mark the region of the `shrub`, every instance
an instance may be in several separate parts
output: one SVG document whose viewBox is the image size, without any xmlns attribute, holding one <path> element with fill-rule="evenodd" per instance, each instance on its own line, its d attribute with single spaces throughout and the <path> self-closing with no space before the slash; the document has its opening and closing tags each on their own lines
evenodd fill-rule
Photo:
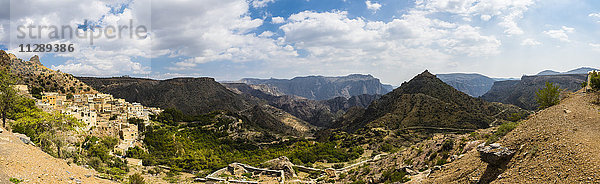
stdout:
<svg viewBox="0 0 600 184">
<path fill-rule="evenodd" d="M 382 175 L 382 179 L 384 183 L 391 183 L 400 182 L 402 183 L 410 181 L 410 178 L 406 177 L 407 173 L 401 170 L 386 170 L 388 171 L 384 171 Z"/>
<path fill-rule="evenodd" d="M 145 184 L 146 182 L 142 176 L 142 175 L 139 174 L 141 173 L 134 173 L 136 174 L 129 175 L 129 184 Z"/>
<path fill-rule="evenodd" d="M 497 141 L 498 139 L 503 137 L 518 126 L 519 124 L 519 122 L 506 122 L 498 127 L 496 132 L 487 138 L 486 144 L 490 144 Z"/>
<path fill-rule="evenodd" d="M 560 95 L 560 91 L 559 86 L 552 84 L 554 83 L 546 82 L 545 86 L 546 87 L 541 89 L 536 92 L 536 100 L 540 109 L 544 109 L 550 107 L 559 103 L 560 102 L 559 95 Z"/>
<path fill-rule="evenodd" d="M 17 184 L 22 182 L 24 181 L 16 178 L 12 178 L 12 177 L 8 180 L 11 182 L 15 184 Z"/>
<path fill-rule="evenodd" d="M 341 164 L 334 164 L 333 167 L 335 169 L 340 169 L 344 167 L 344 164 L 340 163 Z"/>
<path fill-rule="evenodd" d="M 589 75 L 591 75 L 590 86 L 595 90 L 599 90 L 600 88 L 600 72 L 593 72 Z"/>
</svg>

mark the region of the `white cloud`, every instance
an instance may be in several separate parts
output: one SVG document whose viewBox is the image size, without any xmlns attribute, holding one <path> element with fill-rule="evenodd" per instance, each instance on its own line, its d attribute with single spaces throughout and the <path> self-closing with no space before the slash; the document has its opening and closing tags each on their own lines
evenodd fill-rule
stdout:
<svg viewBox="0 0 600 184">
<path fill-rule="evenodd" d="M 270 31 L 265 31 L 258 36 L 260 37 L 270 37 L 274 35 L 274 33 Z"/>
<path fill-rule="evenodd" d="M 521 45 L 526 46 L 534 46 L 541 45 L 542 43 L 538 41 L 537 41 L 534 39 L 529 38 L 524 40 L 521 43 Z"/>
<path fill-rule="evenodd" d="M 372 1 L 369 0 L 365 1 L 366 6 L 368 7 L 366 8 L 374 12 L 378 11 L 382 6 L 381 4 L 374 2 L 370 2 Z"/>
<path fill-rule="evenodd" d="M 499 53 L 498 47 L 502 44 L 495 37 L 481 35 L 479 28 L 466 25 L 461 25 L 428 18 L 426 12 L 418 11 L 413 11 L 399 19 L 395 19 L 391 22 L 367 21 L 360 18 L 349 19 L 346 12 L 330 12 L 320 13 L 304 11 L 293 15 L 288 18 L 288 23 L 280 27 L 285 32 L 285 42 L 296 44 L 296 48 L 309 51 L 311 60 L 331 62 L 348 61 L 376 62 L 386 64 L 399 65 L 414 62 L 441 62 L 446 61 L 453 56 L 479 56 L 494 55 Z"/>
<path fill-rule="evenodd" d="M 268 3 L 271 3 L 275 1 L 276 0 L 253 0 L 252 2 L 252 6 L 255 8 L 259 8 L 266 7 Z"/>
<path fill-rule="evenodd" d="M 588 15 L 589 17 L 600 18 L 600 13 L 592 13 Z"/>
<path fill-rule="evenodd" d="M 593 49 L 591 50 L 599 51 L 600 53 L 600 44 L 591 43 L 587 44 Z"/>
<path fill-rule="evenodd" d="M 54 39 L 44 36 L 39 39 L 16 39 L 16 26 L 10 30 L 14 32 L 11 44 L 14 48 L 9 48 L 9 52 L 15 53 L 18 57 L 27 58 L 34 54 L 42 56 L 46 53 L 19 53 L 15 47 L 20 43 L 74 44 L 75 52 L 56 53 L 57 56 L 71 59 L 67 62 L 50 67 L 78 75 L 109 75 L 122 73 L 137 74 L 149 73 L 149 68 L 143 66 L 139 60 L 133 62 L 132 58 L 151 56 L 151 44 L 150 37 L 142 38 L 124 36 L 118 39 L 111 39 L 104 36 L 93 39 L 93 46 L 89 38 L 81 39 L 76 37 L 60 39 Z M 150 17 L 143 15 L 151 10 L 148 0 L 139 0 L 130 2 L 123 12 L 112 14 L 111 8 L 122 4 L 95 0 L 95 1 L 22 1 L 18 3 L 11 3 L 11 25 L 51 25 L 60 27 L 67 25 L 75 29 L 86 20 L 91 21 L 103 20 L 101 26 L 114 25 L 129 25 L 129 20 L 134 20 L 134 26 L 141 25 L 151 27 Z M 50 29 L 44 29 L 41 35 L 48 35 Z M 101 28 L 94 31 L 95 36 L 100 33 Z M 123 30 L 123 35 L 129 35 L 129 30 Z M 64 7 L 70 7 L 69 11 L 64 11 Z"/>
<path fill-rule="evenodd" d="M 480 19 L 484 21 L 488 21 L 493 17 L 491 15 L 482 15 L 481 14 Z"/>
<path fill-rule="evenodd" d="M 557 39 L 564 42 L 570 42 L 568 34 L 571 33 L 575 32 L 575 29 L 570 27 L 562 26 L 561 29 L 555 30 L 549 30 L 542 32 L 552 38 Z"/>
<path fill-rule="evenodd" d="M 275 24 L 280 24 L 285 22 L 285 19 L 282 17 L 272 17 L 272 23 Z"/>
<path fill-rule="evenodd" d="M 504 28 L 507 35 L 519 35 L 524 33 L 522 29 L 519 27 L 517 22 L 523 17 L 523 13 L 528 10 L 529 6 L 534 4 L 535 0 L 517 0 L 495 1 L 469 0 L 418 0 L 416 3 L 417 7 L 433 13 L 452 13 L 463 17 L 463 19 L 469 20 L 474 16 L 479 16 L 480 19 L 487 21 L 496 16 L 499 17 L 499 21 L 498 25 Z"/>
</svg>

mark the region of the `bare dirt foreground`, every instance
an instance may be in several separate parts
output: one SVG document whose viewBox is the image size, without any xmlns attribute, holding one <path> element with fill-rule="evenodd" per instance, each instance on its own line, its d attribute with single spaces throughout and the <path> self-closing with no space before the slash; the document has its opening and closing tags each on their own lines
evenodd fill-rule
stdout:
<svg viewBox="0 0 600 184">
<path fill-rule="evenodd" d="M 537 113 L 521 124 L 498 142 L 503 146 L 507 146 L 516 152 L 509 162 L 499 167 L 491 167 L 486 163 L 482 162 L 477 151 L 471 151 L 461 159 L 446 165 L 442 169 L 431 174 L 423 183 L 600 183 L 600 106 L 592 104 L 596 99 L 596 94 L 587 94 L 579 91 L 562 100 L 560 104 L 549 108 Z"/>
<path fill-rule="evenodd" d="M 35 146 L 25 144 L 18 138 L 11 133 L 5 130 L 0 135 L 0 183 L 10 183 L 10 178 L 20 179 L 25 183 L 99 183 L 115 183 L 108 180 L 101 179 L 93 177 L 97 173 L 93 170 L 84 168 L 74 164 L 70 166 L 64 160 L 53 157 L 45 153 Z"/>
</svg>

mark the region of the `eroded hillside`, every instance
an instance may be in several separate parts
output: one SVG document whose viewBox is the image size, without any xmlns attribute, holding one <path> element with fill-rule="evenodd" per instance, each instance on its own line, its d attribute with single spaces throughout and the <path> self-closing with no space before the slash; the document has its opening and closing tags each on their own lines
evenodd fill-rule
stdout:
<svg viewBox="0 0 600 184">
<path fill-rule="evenodd" d="M 454 162 L 444 166 L 441 170 L 433 173 L 424 183 L 467 183 L 480 181 L 484 183 L 591 183 L 600 182 L 600 168 L 598 164 L 600 160 L 600 145 L 598 141 L 600 137 L 600 106 L 592 103 L 598 99 L 597 94 L 587 94 L 580 91 L 568 95 L 560 104 L 538 112 L 515 129 L 497 142 L 517 152 L 505 165 L 498 168 L 491 167 L 480 159 L 477 151 L 470 151 L 463 157 Z"/>
</svg>

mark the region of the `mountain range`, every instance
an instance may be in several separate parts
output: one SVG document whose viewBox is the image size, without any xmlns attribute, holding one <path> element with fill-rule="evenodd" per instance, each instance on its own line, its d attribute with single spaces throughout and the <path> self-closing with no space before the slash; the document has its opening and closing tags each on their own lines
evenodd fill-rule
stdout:
<svg viewBox="0 0 600 184">
<path fill-rule="evenodd" d="M 313 127 L 307 123 L 283 111 L 261 103 L 248 99 L 233 92 L 211 78 L 177 78 L 165 80 L 158 80 L 138 78 L 122 77 L 105 78 L 79 77 L 80 80 L 88 84 L 101 92 L 111 94 L 118 98 L 122 98 L 128 101 L 137 102 L 149 107 L 172 108 L 180 110 L 185 114 L 194 116 L 216 111 L 224 111 L 234 114 L 242 119 L 247 120 L 247 124 L 252 128 L 264 133 L 269 132 L 275 134 L 301 136 L 310 135 Z"/>
<path fill-rule="evenodd" d="M 586 74 L 591 71 L 596 71 L 599 69 L 588 67 L 582 67 L 580 68 L 579 68 L 567 71 L 568 72 L 559 72 L 552 70 L 546 70 L 542 71 L 535 75 L 552 75 L 569 74 Z"/>
<path fill-rule="evenodd" d="M 478 97 L 484 94 L 491 89 L 495 81 L 499 81 L 498 80 L 479 74 L 454 73 L 449 74 L 438 74 L 436 75 L 439 79 L 462 92 L 463 92 L 474 97 Z"/>
<path fill-rule="evenodd" d="M 587 78 L 587 74 L 558 74 L 554 75 L 545 75 L 523 76 L 521 80 L 501 81 L 495 82 L 490 91 L 480 97 L 487 101 L 498 102 L 515 105 L 527 110 L 535 110 L 539 107 L 535 100 L 536 92 L 540 89 L 544 88 L 546 82 L 549 82 L 559 86 L 562 89 L 566 91 L 571 92 L 581 89 L 581 83 L 586 82 Z"/>
<path fill-rule="evenodd" d="M 492 103 L 476 98 L 470 96 L 455 89 L 427 71 L 425 71 L 372 103 L 362 113 L 358 113 L 356 117 L 350 118 L 352 122 L 344 122 L 349 130 L 353 130 L 363 128 L 380 128 L 388 130 L 396 130 L 414 127 L 441 128 L 472 129 L 486 128 L 500 119 L 506 119 L 509 114 L 522 112 L 519 108 L 512 106 Z"/>
<path fill-rule="evenodd" d="M 349 97 L 365 94 L 385 94 L 394 88 L 390 85 L 382 84 L 379 79 L 376 78 L 371 75 L 352 74 L 347 76 L 333 77 L 316 76 L 298 77 L 290 79 L 267 79 L 245 78 L 235 82 L 240 83 L 245 83 L 251 85 L 263 85 L 263 89 L 269 89 L 270 93 L 292 95 L 314 100 L 326 100 L 338 97 L 351 98 Z"/>
</svg>

